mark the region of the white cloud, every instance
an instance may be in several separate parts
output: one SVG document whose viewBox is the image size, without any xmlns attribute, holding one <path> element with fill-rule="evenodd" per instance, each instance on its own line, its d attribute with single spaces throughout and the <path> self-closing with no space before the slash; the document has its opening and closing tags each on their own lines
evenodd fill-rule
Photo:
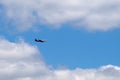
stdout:
<svg viewBox="0 0 120 80">
<path fill-rule="evenodd" d="M 78 68 L 74 70 L 59 70 L 55 71 L 55 74 L 57 78 L 55 79 L 62 80 L 119 80 L 120 79 L 119 75 L 120 77 L 120 67 L 118 67 L 119 69 L 114 68 L 117 66 L 115 66 L 109 65 L 111 66 L 107 65 L 109 66 L 104 66 L 104 68 L 102 67 L 98 69 L 84 69 Z"/>
<path fill-rule="evenodd" d="M 36 48 L 35 46 L 31 46 L 28 44 L 27 44 L 24 42 L 23 41 L 19 43 L 12 43 L 6 40 L 2 40 L 1 38 L 0 42 L 1 42 L 0 48 L 1 46 L 0 50 L 0 54 L 1 52 L 0 57 L 1 58 L 11 58 L 22 59 L 20 58 L 24 59 L 22 58 L 27 58 L 31 57 L 35 55 L 39 52 Z"/>
<path fill-rule="evenodd" d="M 26 30 L 33 27 L 31 26 L 34 25 L 35 22 L 39 22 L 41 24 L 51 24 L 55 26 L 57 25 L 61 25 L 68 22 L 72 25 L 74 26 L 83 27 L 83 26 L 88 29 L 95 30 L 108 30 L 110 29 L 119 27 L 120 21 L 120 15 L 119 17 L 120 11 L 120 1 L 118 0 L 109 0 L 111 1 L 105 0 L 49 0 L 28 0 L 30 1 L 24 0 L 1 0 L 0 3 L 5 6 L 3 7 L 5 8 L 4 10 L 6 14 L 6 19 L 7 17 L 8 22 L 13 21 L 12 25 L 16 25 L 19 30 Z"/>
<path fill-rule="evenodd" d="M 8 41 L 4 39 L 0 39 L 0 45 L 1 43 L 0 48 L 0 80 L 23 80 L 21 79 L 26 80 L 40 80 L 36 78 L 44 77 L 43 78 L 43 80 L 46 75 L 48 76 L 50 75 L 50 71 L 48 67 L 42 60 L 41 55 L 40 57 L 40 53 L 37 48 L 38 47 L 32 46 L 24 42 L 15 43 L 11 42 Z"/>
<path fill-rule="evenodd" d="M 120 80 L 120 68 L 119 66 L 115 66 L 111 65 L 103 66 L 97 69 L 87 69 L 77 68 L 72 70 L 68 69 L 50 69 L 48 65 L 46 64 L 45 63 L 38 54 L 40 54 L 40 53 L 37 48 L 37 47 L 30 45 L 24 42 L 15 43 L 13 42 L 9 42 L 9 41 L 4 39 L 0 39 L 0 80 Z M 38 56 L 40 57 L 37 57 Z"/>
</svg>

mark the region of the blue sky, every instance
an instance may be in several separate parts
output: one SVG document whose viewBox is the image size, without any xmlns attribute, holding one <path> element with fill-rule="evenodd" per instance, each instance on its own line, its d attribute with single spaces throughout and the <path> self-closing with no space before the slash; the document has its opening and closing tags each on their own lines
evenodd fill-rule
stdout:
<svg viewBox="0 0 120 80">
<path fill-rule="evenodd" d="M 53 80 L 97 80 L 95 79 L 102 80 L 113 80 L 120 79 L 120 50 L 120 15 L 119 17 L 120 11 L 120 1 L 116 0 L 112 0 L 109 2 L 106 0 L 100 0 L 96 1 L 92 0 L 89 2 L 86 0 L 57 0 L 59 1 L 51 0 L 52 1 L 44 0 L 33 0 L 27 1 L 17 0 L 19 1 L 13 0 L 1 0 L 0 3 L 0 45 L 1 43 L 0 50 L 0 64 L 3 64 L 3 66 L 0 66 L 1 72 L 3 69 L 4 75 L 0 74 L 0 79 L 5 80 L 9 80 L 9 76 L 13 80 Z M 40 39 L 46 40 L 46 43 L 38 43 L 34 41 L 35 38 Z M 6 77 L 4 76 L 7 74 L 6 70 L 7 68 L 11 75 Z M 21 72 L 20 69 L 26 70 Z M 116 75 L 110 75 L 114 73 Z"/>
<path fill-rule="evenodd" d="M 72 69 L 77 67 L 86 68 L 93 68 L 101 66 L 110 64 L 120 66 L 119 62 L 120 52 L 120 48 L 119 50 L 120 44 L 120 40 L 119 36 L 120 32 L 118 28 L 118 30 L 102 31 L 94 31 L 90 32 L 85 30 L 78 30 L 69 26 L 65 25 L 65 27 L 58 29 L 45 28 L 41 28 L 41 31 L 39 32 L 30 31 L 23 33 L 18 33 L 17 35 L 13 33 L 9 34 L 1 31 L 2 36 L 11 41 L 18 42 L 16 41 L 20 38 L 23 38 L 26 42 L 37 46 L 41 52 L 44 59 L 46 63 L 53 66 L 54 67 L 62 66 L 70 68 L 72 68 Z M 42 43 L 38 43 L 34 42 L 34 38 L 43 39 L 45 39 L 47 42 L 40 44 Z"/>
<path fill-rule="evenodd" d="M 46 36 L 50 36 L 48 37 L 48 41 L 49 42 L 45 43 L 44 49 L 41 49 L 42 52 L 43 50 L 43 55 L 46 61 L 50 64 L 52 64 L 56 66 L 59 65 L 63 65 L 71 68 L 80 67 L 86 68 L 93 67 L 98 67 L 102 65 L 112 64 L 115 65 L 120 65 L 118 61 L 119 61 L 120 52 L 119 48 L 120 44 L 119 31 L 115 30 L 116 31 L 104 32 L 91 32 L 81 31 L 69 28 L 65 28 L 58 30 L 54 32 L 54 31 L 51 32 Z M 51 36 L 48 35 L 50 34 Z M 37 45 L 40 46 L 42 45 Z M 50 43 L 49 41 L 50 39 Z"/>
</svg>

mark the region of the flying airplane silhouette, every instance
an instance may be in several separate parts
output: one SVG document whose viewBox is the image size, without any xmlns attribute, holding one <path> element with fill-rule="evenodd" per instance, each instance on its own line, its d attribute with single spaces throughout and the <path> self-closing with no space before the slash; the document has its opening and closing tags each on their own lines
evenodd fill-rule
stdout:
<svg viewBox="0 0 120 80">
<path fill-rule="evenodd" d="M 43 42 L 41 43 L 46 42 L 45 40 L 37 39 L 34 40 L 37 42 Z"/>
</svg>

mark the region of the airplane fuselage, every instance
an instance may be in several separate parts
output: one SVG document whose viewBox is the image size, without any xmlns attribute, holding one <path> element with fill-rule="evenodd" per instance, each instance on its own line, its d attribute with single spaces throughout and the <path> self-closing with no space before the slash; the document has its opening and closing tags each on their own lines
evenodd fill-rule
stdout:
<svg viewBox="0 0 120 80">
<path fill-rule="evenodd" d="M 35 39 L 36 42 L 46 42 L 43 40 L 39 40 Z"/>
</svg>

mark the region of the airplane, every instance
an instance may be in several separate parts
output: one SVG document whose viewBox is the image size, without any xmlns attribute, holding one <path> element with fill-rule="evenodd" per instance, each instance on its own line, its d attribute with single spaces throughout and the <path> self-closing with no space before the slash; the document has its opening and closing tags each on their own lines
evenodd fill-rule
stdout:
<svg viewBox="0 0 120 80">
<path fill-rule="evenodd" d="M 42 42 L 42 43 L 47 41 L 43 40 L 39 39 L 40 40 L 36 39 L 34 40 L 37 42 Z"/>
</svg>

